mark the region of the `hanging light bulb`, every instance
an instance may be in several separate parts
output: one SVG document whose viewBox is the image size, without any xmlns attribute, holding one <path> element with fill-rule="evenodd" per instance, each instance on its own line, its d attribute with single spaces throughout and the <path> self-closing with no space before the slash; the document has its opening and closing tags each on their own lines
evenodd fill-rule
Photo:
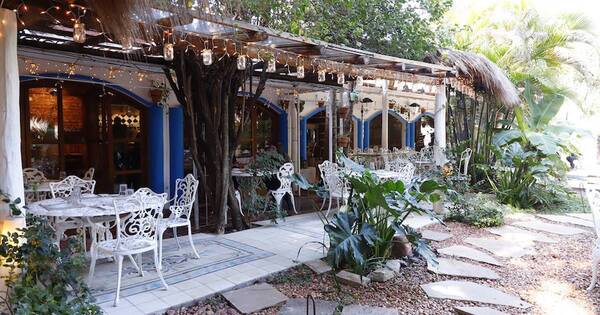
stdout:
<svg viewBox="0 0 600 315">
<path fill-rule="evenodd" d="M 318 70 L 318 82 L 325 82 L 326 78 L 326 71 L 322 69 L 320 70 Z"/>
<path fill-rule="evenodd" d="M 305 72 L 304 65 L 298 65 L 297 68 L 297 78 L 301 79 L 305 77 Z"/>
<path fill-rule="evenodd" d="M 337 83 L 341 85 L 343 85 L 345 82 L 345 77 L 344 73 L 338 73 L 337 76 Z"/>
<path fill-rule="evenodd" d="M 270 73 L 272 73 L 276 72 L 276 57 L 269 58 L 266 71 Z"/>
<path fill-rule="evenodd" d="M 74 23 L 73 30 L 73 41 L 77 43 L 84 43 L 86 40 L 86 35 L 85 24 L 78 21 L 78 20 Z"/>
<path fill-rule="evenodd" d="M 211 65 L 213 62 L 213 53 L 211 49 L 204 49 L 201 54 L 204 65 Z"/>
<path fill-rule="evenodd" d="M 359 87 L 363 85 L 364 81 L 364 80 L 363 76 L 357 76 L 356 79 L 356 86 L 360 86 Z"/>
<path fill-rule="evenodd" d="M 165 43 L 163 47 L 163 54 L 164 60 L 168 61 L 172 61 L 174 58 L 174 45 L 171 43 Z"/>
<path fill-rule="evenodd" d="M 245 70 L 246 68 L 246 56 L 244 55 L 239 55 L 237 59 L 237 69 L 240 70 Z"/>
</svg>

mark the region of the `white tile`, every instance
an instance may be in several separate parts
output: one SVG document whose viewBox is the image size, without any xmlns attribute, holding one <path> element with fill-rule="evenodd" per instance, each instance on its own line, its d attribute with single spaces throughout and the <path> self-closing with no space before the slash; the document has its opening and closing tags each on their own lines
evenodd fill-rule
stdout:
<svg viewBox="0 0 600 315">
<path fill-rule="evenodd" d="M 105 315 L 121 315 L 125 314 L 130 315 L 144 315 L 145 313 L 134 306 L 121 307 L 111 307 L 102 308 Z"/>
<path fill-rule="evenodd" d="M 194 299 L 201 299 L 214 294 L 216 293 L 216 291 L 204 285 L 202 285 L 197 287 L 191 288 L 184 290 L 185 293 Z"/>
<path fill-rule="evenodd" d="M 156 299 L 156 297 L 151 291 L 148 291 L 144 292 L 126 297 L 124 300 L 128 301 L 131 305 L 135 305 Z"/>
<path fill-rule="evenodd" d="M 234 287 L 235 285 L 234 283 L 225 279 L 220 280 L 209 283 L 205 285 L 216 292 L 218 292 L 230 289 Z"/>
<path fill-rule="evenodd" d="M 167 303 L 160 299 L 156 299 L 156 300 L 144 303 L 137 305 L 138 309 L 145 313 L 150 313 L 157 312 L 165 310 L 169 308 Z M 120 313 L 123 315 L 128 315 L 130 314 L 124 313 Z"/>
</svg>

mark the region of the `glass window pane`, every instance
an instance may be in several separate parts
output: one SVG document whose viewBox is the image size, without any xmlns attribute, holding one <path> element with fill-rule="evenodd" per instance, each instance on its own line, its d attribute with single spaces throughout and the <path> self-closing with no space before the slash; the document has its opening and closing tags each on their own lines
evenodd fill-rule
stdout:
<svg viewBox="0 0 600 315">
<path fill-rule="evenodd" d="M 32 144 L 31 153 L 31 167 L 35 168 L 41 171 L 49 178 L 59 178 L 59 149 L 58 144 Z"/>
<path fill-rule="evenodd" d="M 127 105 L 113 104 L 111 107 L 111 115 L 113 138 L 116 139 L 137 139 L 140 135 L 141 130 L 140 115 L 140 111 L 132 106 Z"/>
<path fill-rule="evenodd" d="M 81 98 L 77 96 L 68 95 L 68 90 L 64 88 L 62 99 L 62 110 L 64 139 L 65 143 L 84 143 L 85 139 L 83 129 L 85 119 L 83 102 Z"/>
<path fill-rule="evenodd" d="M 29 88 L 29 94 L 30 126 L 31 138 L 33 143 L 56 143 L 58 140 L 58 119 L 57 90 L 56 88 Z"/>
<path fill-rule="evenodd" d="M 117 171 L 122 170 L 132 170 L 141 168 L 140 155 L 141 150 L 139 142 L 128 142 L 126 143 L 116 143 L 113 148 L 114 152 L 113 153 L 114 164 Z"/>
</svg>

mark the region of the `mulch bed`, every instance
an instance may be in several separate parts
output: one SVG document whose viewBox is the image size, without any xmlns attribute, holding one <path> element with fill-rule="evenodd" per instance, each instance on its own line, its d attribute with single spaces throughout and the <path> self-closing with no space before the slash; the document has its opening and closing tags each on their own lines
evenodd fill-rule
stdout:
<svg viewBox="0 0 600 315">
<path fill-rule="evenodd" d="M 505 263 L 504 267 L 481 264 L 494 270 L 502 277 L 498 280 L 462 279 L 486 285 L 520 297 L 534 306 L 526 310 L 515 308 L 449 300 L 428 298 L 420 287 L 421 284 L 446 280 L 462 280 L 457 277 L 436 275 L 427 271 L 425 261 L 413 259 L 407 260 L 407 266 L 403 267 L 399 276 L 385 283 L 373 283 L 367 288 L 359 289 L 344 285 L 337 285 L 331 274 L 315 275 L 306 267 L 301 266 L 272 277 L 266 280 L 290 298 L 305 298 L 310 294 L 315 298 L 334 301 L 344 304 L 361 304 L 397 308 L 401 314 L 453 314 L 454 306 L 488 306 L 512 314 L 600 314 L 600 284 L 590 293 L 585 291 L 591 279 L 591 253 L 595 239 L 592 233 L 572 236 L 552 236 L 560 241 L 556 244 L 536 243 L 536 254 L 516 259 L 502 259 Z M 454 236 L 442 242 L 432 242 L 432 247 L 439 248 L 462 243 L 463 238 L 474 237 L 498 238 L 487 231 L 462 224 L 449 222 L 446 227 L 439 225 L 427 227 L 427 229 L 449 232 Z M 238 314 L 222 298 L 218 297 L 192 307 L 169 312 L 169 314 Z M 280 306 L 261 311 L 257 314 L 277 314 Z"/>
</svg>

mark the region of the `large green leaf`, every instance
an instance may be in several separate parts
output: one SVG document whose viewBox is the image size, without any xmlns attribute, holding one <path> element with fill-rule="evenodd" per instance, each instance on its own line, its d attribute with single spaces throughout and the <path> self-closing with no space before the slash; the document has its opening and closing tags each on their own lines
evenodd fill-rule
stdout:
<svg viewBox="0 0 600 315">
<path fill-rule="evenodd" d="M 529 141 L 539 150 L 546 155 L 552 155 L 556 154 L 560 152 L 559 145 L 560 145 L 556 138 L 548 134 L 540 132 L 529 132 L 526 134 Z"/>
<path fill-rule="evenodd" d="M 514 141 L 519 139 L 521 137 L 521 133 L 519 130 L 515 129 L 510 129 L 508 130 L 504 130 L 495 134 L 494 135 L 492 140 L 493 144 L 499 147 L 505 146 L 506 145 Z"/>
<path fill-rule="evenodd" d="M 540 129 L 546 127 L 550 122 L 557 114 L 564 102 L 564 96 L 557 94 L 545 94 L 539 102 L 535 102 L 528 104 L 530 108 L 531 112 L 531 120 L 530 122 L 532 129 Z"/>
<path fill-rule="evenodd" d="M 373 245 L 378 239 L 377 233 L 373 227 L 367 223 L 363 223 L 361 229 L 356 233 L 352 232 L 356 229 L 357 217 L 351 212 L 341 212 L 336 214 L 329 224 L 327 224 L 323 227 L 328 234 L 330 239 L 330 246 L 327 258 L 332 266 L 337 269 L 341 267 L 346 263 L 361 267 L 365 265 L 368 248 L 367 245 Z"/>
</svg>

